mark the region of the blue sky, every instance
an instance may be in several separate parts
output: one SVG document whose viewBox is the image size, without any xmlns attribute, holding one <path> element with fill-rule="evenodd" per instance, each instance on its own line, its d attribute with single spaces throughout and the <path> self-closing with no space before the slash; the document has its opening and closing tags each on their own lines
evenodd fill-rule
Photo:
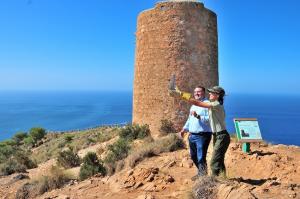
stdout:
<svg viewBox="0 0 300 199">
<path fill-rule="evenodd" d="M 89 0 L 0 0 L 0 90 L 132 90 L 134 65 L 135 34 L 137 16 L 139 12 L 153 7 L 157 1 L 152 0 L 128 1 L 115 0 L 111 1 Z M 294 0 L 254 0 L 250 1 L 234 0 L 227 1 L 213 0 L 202 1 L 206 7 L 214 11 L 218 16 L 219 46 L 219 64 L 220 84 L 230 93 L 300 93 L 300 51 L 299 47 L 300 41 L 300 0 Z"/>
</svg>

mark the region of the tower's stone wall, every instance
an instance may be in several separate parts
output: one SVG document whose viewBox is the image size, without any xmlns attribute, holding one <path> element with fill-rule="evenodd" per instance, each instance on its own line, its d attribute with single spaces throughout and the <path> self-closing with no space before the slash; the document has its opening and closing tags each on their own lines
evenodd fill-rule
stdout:
<svg viewBox="0 0 300 199">
<path fill-rule="evenodd" d="M 162 119 L 172 120 L 179 130 L 184 123 L 188 115 L 190 105 L 185 102 L 173 98 L 168 95 L 168 86 L 170 78 L 172 74 L 176 74 L 176 83 L 181 90 L 192 92 L 195 86 L 200 85 L 207 87 L 218 85 L 218 50 L 217 19 L 216 14 L 205 8 L 202 3 L 196 2 L 165 2 L 157 3 L 155 8 L 142 12 L 138 17 L 136 37 L 135 67 L 134 82 L 133 105 L 133 123 L 144 124 L 149 124 L 152 132 L 154 136 L 158 135 Z"/>
</svg>

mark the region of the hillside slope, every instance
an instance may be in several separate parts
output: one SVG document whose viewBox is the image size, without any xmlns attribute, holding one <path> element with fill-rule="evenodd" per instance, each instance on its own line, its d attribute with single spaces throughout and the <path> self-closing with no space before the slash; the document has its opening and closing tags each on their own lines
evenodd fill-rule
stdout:
<svg viewBox="0 0 300 199">
<path fill-rule="evenodd" d="M 295 146 L 256 144 L 251 145 L 252 152 L 249 154 L 242 153 L 240 144 L 232 141 L 226 154 L 227 178 L 220 178 L 215 182 L 208 184 L 201 182 L 205 179 L 201 179 L 197 182 L 191 181 L 191 177 L 195 175 L 196 170 L 189 158 L 189 154 L 187 149 L 180 150 L 173 152 L 163 153 L 157 156 L 148 158 L 139 163 L 135 168 L 126 167 L 112 176 L 108 177 L 95 176 L 87 180 L 81 182 L 77 181 L 73 181 L 64 187 L 45 193 L 37 198 L 71 198 L 78 199 L 101 198 L 123 199 L 136 198 L 144 199 L 155 198 L 192 198 L 192 190 L 201 194 L 197 185 L 206 193 L 211 192 L 208 198 L 232 199 L 237 198 L 241 199 L 245 198 L 300 198 L 300 147 Z M 1 198 L 15 198 L 16 190 L 31 179 L 15 180 L 13 179 L 17 174 L 12 175 L 0 178 L 0 192 Z M 28 176 L 32 179 L 46 172 L 56 161 L 50 160 L 45 163 L 40 164 L 38 168 L 29 170 Z M 98 147 L 102 147 L 98 144 L 82 150 L 85 154 L 89 149 L 95 151 Z M 212 145 L 209 146 L 208 159 L 210 159 L 212 149 Z M 71 170 L 76 173 L 80 169 L 76 168 Z"/>
</svg>

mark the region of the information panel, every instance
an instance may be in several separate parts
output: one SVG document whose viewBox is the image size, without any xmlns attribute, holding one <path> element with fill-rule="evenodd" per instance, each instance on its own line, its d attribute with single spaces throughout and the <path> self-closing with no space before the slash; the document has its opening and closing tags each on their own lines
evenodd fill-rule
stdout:
<svg viewBox="0 0 300 199">
<path fill-rule="evenodd" d="M 235 118 L 234 121 L 237 137 L 240 142 L 261 142 L 262 140 L 262 138 L 260 130 L 257 119 L 255 118 Z"/>
</svg>

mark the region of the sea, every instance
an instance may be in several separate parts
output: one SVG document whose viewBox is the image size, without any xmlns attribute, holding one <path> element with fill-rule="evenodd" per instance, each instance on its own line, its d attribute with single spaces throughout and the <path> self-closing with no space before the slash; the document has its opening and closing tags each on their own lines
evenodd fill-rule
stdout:
<svg viewBox="0 0 300 199">
<path fill-rule="evenodd" d="M 42 127 L 50 131 L 67 131 L 85 129 L 106 125 L 123 125 L 131 122 L 132 116 L 132 91 L 26 91 L 0 91 L 0 141 L 11 138 L 17 132 L 26 132 L 33 127 Z M 226 123 L 229 133 L 235 133 L 233 118 L 257 118 L 262 136 L 265 141 L 273 144 L 300 145 L 300 95 L 281 95 L 271 94 L 267 95 L 259 94 L 230 94 L 225 97 Z"/>
</svg>

